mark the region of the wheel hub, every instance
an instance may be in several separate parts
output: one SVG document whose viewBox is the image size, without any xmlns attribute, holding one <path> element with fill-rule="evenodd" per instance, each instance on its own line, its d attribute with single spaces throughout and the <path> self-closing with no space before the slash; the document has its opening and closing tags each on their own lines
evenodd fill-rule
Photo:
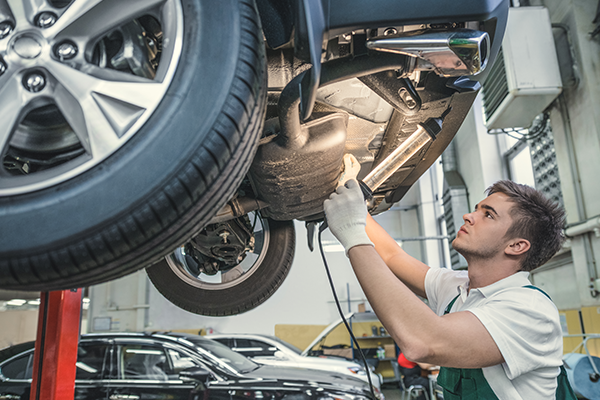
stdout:
<svg viewBox="0 0 600 400">
<path fill-rule="evenodd" d="M 0 75 L 2 81 L 3 95 L 0 101 L 4 122 L 0 127 L 0 197 L 34 192 L 72 179 L 102 162 L 119 149 L 140 130 L 159 106 L 173 79 L 182 50 L 183 16 L 180 0 L 160 0 L 151 2 L 105 2 L 95 7 L 71 1 L 45 3 L 48 9 L 40 12 L 28 7 L 16 11 L 27 14 L 19 18 L 7 17 L 11 8 L 21 2 L 8 3 L 8 12 L 0 13 Z M 102 24 L 96 21 L 112 21 L 115 12 L 119 12 L 122 22 Z M 78 12 L 67 12 L 73 6 Z M 165 40 L 170 45 L 163 48 Z"/>
<path fill-rule="evenodd" d="M 22 58 L 27 59 L 33 59 L 37 57 L 41 54 L 42 50 L 42 44 L 37 40 L 39 39 L 29 36 L 21 36 L 14 41 L 12 47 L 15 53 Z"/>
</svg>

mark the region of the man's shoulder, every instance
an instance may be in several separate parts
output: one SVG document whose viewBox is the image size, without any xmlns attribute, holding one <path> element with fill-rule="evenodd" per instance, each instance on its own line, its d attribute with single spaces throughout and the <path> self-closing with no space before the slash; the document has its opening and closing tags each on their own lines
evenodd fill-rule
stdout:
<svg viewBox="0 0 600 400">
<path fill-rule="evenodd" d="M 492 300 L 498 300 L 524 303 L 528 305 L 538 304 L 539 305 L 545 305 L 552 309 L 556 309 L 556 307 L 550 296 L 541 289 L 533 285 L 529 284 L 527 285 L 515 286 L 503 288 L 493 293 L 487 294 L 487 297 Z"/>
<path fill-rule="evenodd" d="M 439 315 L 443 314 L 443 309 L 450 300 L 458 294 L 457 288 L 462 285 L 465 285 L 468 280 L 468 275 L 467 271 L 457 271 L 445 268 L 430 268 L 425 279 L 425 291 L 431 307 Z"/>
<path fill-rule="evenodd" d="M 463 282 L 468 280 L 468 272 L 465 270 L 454 270 L 447 268 L 435 268 L 431 267 L 427 273 L 427 277 L 432 281 L 437 280 L 442 280 L 446 282 L 450 279 L 455 279 L 455 280 Z"/>
</svg>

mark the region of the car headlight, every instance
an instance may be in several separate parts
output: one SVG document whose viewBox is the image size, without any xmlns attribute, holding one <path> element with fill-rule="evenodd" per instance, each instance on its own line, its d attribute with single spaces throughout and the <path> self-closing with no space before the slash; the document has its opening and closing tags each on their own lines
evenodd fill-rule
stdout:
<svg viewBox="0 0 600 400">
<path fill-rule="evenodd" d="M 357 367 L 348 367 L 348 369 L 352 374 L 361 375 L 365 375 L 366 373 L 364 369 L 365 368 Z"/>
<path fill-rule="evenodd" d="M 369 397 L 362 395 L 358 394 L 344 393 L 323 393 L 318 396 L 316 400 L 374 400 Z M 373 390 L 375 395 L 376 400 L 386 400 L 383 394 L 377 387 L 373 386 Z"/>
<path fill-rule="evenodd" d="M 318 400 L 370 400 L 368 397 L 360 395 L 356 395 L 344 393 L 345 394 L 337 393 L 329 393 L 321 395 L 316 399 Z"/>
</svg>

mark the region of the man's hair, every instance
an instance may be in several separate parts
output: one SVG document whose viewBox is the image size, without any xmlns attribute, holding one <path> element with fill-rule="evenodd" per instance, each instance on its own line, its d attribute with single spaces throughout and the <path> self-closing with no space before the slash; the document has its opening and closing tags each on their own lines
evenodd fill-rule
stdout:
<svg viewBox="0 0 600 400">
<path fill-rule="evenodd" d="M 521 270 L 530 271 L 542 265 L 555 255 L 562 246 L 565 239 L 563 232 L 565 221 L 565 212 L 558 204 L 550 200 L 542 193 L 534 188 L 507 180 L 503 180 L 495 183 L 486 190 L 488 196 L 494 193 L 501 193 L 508 196 L 513 205 L 510 214 L 513 220 L 512 224 L 505 235 L 510 238 L 523 238 L 529 241 L 531 245 L 521 263 Z"/>
</svg>

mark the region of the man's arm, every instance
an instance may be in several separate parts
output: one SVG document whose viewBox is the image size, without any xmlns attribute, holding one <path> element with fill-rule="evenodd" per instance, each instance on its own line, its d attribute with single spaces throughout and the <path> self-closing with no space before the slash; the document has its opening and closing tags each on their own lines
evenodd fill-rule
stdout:
<svg viewBox="0 0 600 400">
<path fill-rule="evenodd" d="M 470 368 L 478 368 L 499 364 L 504 361 L 500 351 L 489 333 L 477 317 L 469 312 L 457 312 L 439 317 L 400 280 L 395 276 L 396 264 L 403 266 L 404 252 L 388 251 L 391 246 L 389 235 L 382 235 L 374 223 L 375 230 L 371 232 L 377 241 L 381 236 L 380 249 L 393 267 L 388 267 L 373 246 L 373 242 L 366 232 L 367 209 L 359 185 L 355 180 L 351 180 L 336 190 L 324 204 L 324 209 L 330 229 L 346 250 L 355 273 L 363 290 L 376 314 L 408 359 L 418 362 L 425 362 L 449 367 Z"/>
<path fill-rule="evenodd" d="M 366 245 L 358 245 L 349 249 L 348 254 L 355 273 L 368 300 L 376 314 L 408 359 L 418 362 L 425 362 L 438 365 L 461 368 L 479 368 L 499 364 L 505 361 L 491 336 L 476 316 L 467 311 L 453 313 L 439 317 L 429 307 L 413 294 L 409 288 L 397 279 L 372 246 Z"/>
<path fill-rule="evenodd" d="M 429 268 L 426 264 L 407 254 L 385 230 L 368 214 L 366 221 L 366 231 L 376 250 L 386 264 L 396 276 L 416 294 L 422 297 L 426 298 L 425 288 L 424 284 L 426 275 Z"/>
</svg>

